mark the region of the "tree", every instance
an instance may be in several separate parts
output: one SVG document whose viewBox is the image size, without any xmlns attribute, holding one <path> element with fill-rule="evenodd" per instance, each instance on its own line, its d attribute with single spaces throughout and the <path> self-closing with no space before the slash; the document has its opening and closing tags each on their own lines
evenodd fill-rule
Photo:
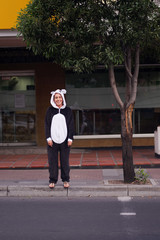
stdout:
<svg viewBox="0 0 160 240">
<path fill-rule="evenodd" d="M 140 51 L 149 44 L 155 42 L 155 47 L 159 48 L 160 32 L 160 8 L 151 0 L 138 0 L 134 1 L 122 0 L 47 0 L 34 0 L 29 3 L 25 9 L 20 11 L 17 21 L 17 29 L 23 37 L 28 47 L 32 49 L 35 54 L 41 54 L 68 69 L 72 68 L 75 72 L 89 72 L 94 70 L 98 64 L 103 64 L 109 70 L 109 77 L 114 96 L 120 108 L 121 118 L 122 157 L 123 161 L 124 181 L 129 182 L 134 181 L 135 174 L 134 170 L 132 148 L 132 114 L 136 98 L 139 67 Z M 121 99 L 117 89 L 114 71 L 114 65 L 124 64 L 126 76 L 124 80 L 126 85 L 125 99 Z"/>
</svg>

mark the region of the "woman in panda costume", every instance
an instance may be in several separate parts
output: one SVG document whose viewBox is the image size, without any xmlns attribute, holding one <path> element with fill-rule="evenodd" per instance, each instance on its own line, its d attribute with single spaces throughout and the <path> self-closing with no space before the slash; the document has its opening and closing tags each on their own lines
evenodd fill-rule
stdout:
<svg viewBox="0 0 160 240">
<path fill-rule="evenodd" d="M 51 92 L 52 96 L 51 97 L 50 102 L 52 106 L 49 107 L 46 113 L 45 122 L 45 129 L 46 137 L 48 145 L 47 149 L 48 149 L 49 174 L 49 187 L 53 189 L 58 180 L 58 152 L 60 152 L 61 179 L 62 179 L 65 188 L 69 188 L 69 182 L 70 178 L 69 173 L 70 172 L 69 161 L 70 146 L 72 145 L 74 128 L 74 125 L 72 112 L 70 108 L 66 106 L 66 102 L 63 94 L 67 94 L 65 89 L 59 90 L 61 89 L 57 89 L 56 91 Z"/>
</svg>

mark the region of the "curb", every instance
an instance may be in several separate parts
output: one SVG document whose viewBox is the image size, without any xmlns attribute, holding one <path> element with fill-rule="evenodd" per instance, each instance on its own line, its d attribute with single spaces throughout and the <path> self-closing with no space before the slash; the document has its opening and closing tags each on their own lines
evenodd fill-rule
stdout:
<svg viewBox="0 0 160 240">
<path fill-rule="evenodd" d="M 154 185 L 142 186 L 137 185 L 135 186 L 131 186 L 126 184 L 122 185 L 123 184 L 119 185 L 97 186 L 83 186 L 75 185 L 71 187 L 68 189 L 64 189 L 64 188 L 60 186 L 56 186 L 54 190 L 49 189 L 48 186 L 40 185 L 41 186 L 25 185 L 18 185 L 0 186 L 0 197 L 119 197 L 123 196 L 138 197 L 143 197 L 147 196 L 152 197 L 156 197 L 160 196 L 160 186 L 152 186 Z"/>
</svg>

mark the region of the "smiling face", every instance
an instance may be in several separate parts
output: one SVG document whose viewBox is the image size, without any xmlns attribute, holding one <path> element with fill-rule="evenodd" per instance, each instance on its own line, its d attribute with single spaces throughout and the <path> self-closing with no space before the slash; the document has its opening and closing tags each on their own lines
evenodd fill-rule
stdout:
<svg viewBox="0 0 160 240">
<path fill-rule="evenodd" d="M 57 93 L 56 93 L 54 97 L 54 101 L 57 107 L 61 108 L 63 104 L 63 100 L 61 94 Z"/>
</svg>

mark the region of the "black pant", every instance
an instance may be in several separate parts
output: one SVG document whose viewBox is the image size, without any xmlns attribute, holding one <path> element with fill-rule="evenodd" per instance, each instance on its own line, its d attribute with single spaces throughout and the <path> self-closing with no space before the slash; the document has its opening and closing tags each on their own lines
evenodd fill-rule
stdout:
<svg viewBox="0 0 160 240">
<path fill-rule="evenodd" d="M 69 163 L 69 159 L 70 147 L 68 147 L 68 142 L 66 141 L 61 144 L 57 144 L 53 142 L 53 146 L 52 147 L 48 146 L 48 154 L 49 172 L 49 182 L 52 183 L 57 183 L 58 179 L 58 152 L 60 152 L 60 158 L 61 174 L 61 178 L 64 183 L 65 181 L 69 182 L 70 178 L 69 174 L 70 170 Z"/>
</svg>

